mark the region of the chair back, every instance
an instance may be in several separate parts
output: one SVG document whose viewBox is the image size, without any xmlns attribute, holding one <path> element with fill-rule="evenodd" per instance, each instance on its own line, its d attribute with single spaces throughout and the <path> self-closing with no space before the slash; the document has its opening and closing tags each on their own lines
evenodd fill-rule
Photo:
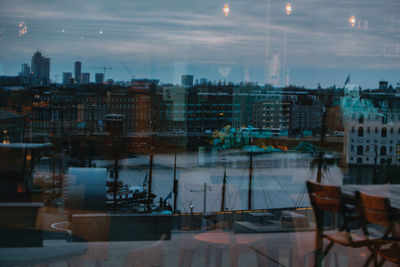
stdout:
<svg viewBox="0 0 400 267">
<path fill-rule="evenodd" d="M 377 196 L 371 195 L 361 192 L 357 192 L 357 196 L 361 213 L 362 214 L 362 218 L 366 223 L 370 223 L 386 227 L 390 227 L 390 220 L 388 212 L 390 208 L 390 203 L 388 199 L 384 197 Z"/>
<path fill-rule="evenodd" d="M 332 212 L 337 213 L 342 213 L 341 204 L 341 191 L 339 187 L 330 185 L 326 185 L 318 184 L 307 180 L 307 187 L 311 203 L 314 209 L 322 211 Z"/>
</svg>

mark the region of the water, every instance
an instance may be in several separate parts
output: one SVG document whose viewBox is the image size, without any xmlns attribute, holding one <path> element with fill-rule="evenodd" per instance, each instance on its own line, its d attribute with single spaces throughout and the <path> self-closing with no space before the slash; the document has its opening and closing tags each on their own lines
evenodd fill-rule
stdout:
<svg viewBox="0 0 400 267">
<path fill-rule="evenodd" d="M 181 212 L 189 212 L 189 205 L 194 205 L 194 212 L 204 212 L 204 198 L 206 198 L 206 211 L 220 211 L 222 198 L 222 185 L 225 166 L 227 178 L 225 205 L 226 210 L 248 210 L 249 155 L 235 151 L 208 151 L 200 150 L 200 152 L 186 152 L 177 154 L 177 169 L 176 173 L 179 184 L 179 191 L 177 207 Z M 276 152 L 267 154 L 253 155 L 253 182 L 252 209 L 264 209 L 309 206 L 308 196 L 306 193 L 305 180 L 315 180 L 317 170 L 310 169 L 310 162 L 315 159 L 311 154 L 290 152 Z M 165 199 L 171 192 L 173 188 L 174 154 L 155 154 L 153 161 L 153 179 L 152 190 L 158 197 Z M 145 178 L 149 171 L 149 155 L 139 155 L 133 158 L 119 160 L 120 169 L 119 180 L 126 184 L 133 186 L 143 185 Z M 341 185 L 345 177 L 349 176 L 348 171 L 335 166 L 331 166 L 328 173 L 324 174 L 323 183 Z M 47 160 L 42 160 L 35 169 L 34 177 L 52 176 L 52 164 Z M 112 171 L 114 162 L 110 160 L 95 160 L 96 168 L 104 168 Z M 105 173 L 104 179 L 110 179 L 110 171 Z M 173 206 L 173 196 L 167 201 Z M 204 186 L 206 182 L 206 194 L 204 194 Z M 63 170 L 65 176 L 69 170 Z M 58 167 L 57 172 L 63 169 Z"/>
<path fill-rule="evenodd" d="M 221 207 L 222 193 L 222 185 L 225 166 L 227 178 L 225 206 L 227 210 L 246 210 L 248 206 L 249 156 L 246 154 L 209 151 L 203 153 L 181 153 L 177 155 L 177 178 L 179 182 L 179 193 L 177 207 L 182 212 L 189 212 L 189 204 L 194 206 L 193 212 L 199 212 L 204 211 L 204 197 L 206 197 L 206 211 L 219 211 Z M 314 158 L 309 154 L 288 152 L 253 155 L 253 209 L 263 209 L 309 206 L 305 184 L 305 180 L 315 180 L 317 170 L 310 170 L 310 163 Z M 155 154 L 153 161 L 153 192 L 159 197 L 166 198 L 173 189 L 174 154 Z M 142 185 L 148 172 L 149 156 L 144 155 L 120 161 L 121 169 L 119 179 L 129 185 Z M 324 177 L 324 182 L 332 184 L 342 184 L 343 176 L 343 170 L 336 166 L 331 166 L 329 172 Z M 96 161 L 97 167 L 112 167 L 112 161 Z M 206 196 L 204 192 L 204 186 L 205 182 L 207 185 Z M 172 197 L 168 202 L 173 204 Z"/>
</svg>

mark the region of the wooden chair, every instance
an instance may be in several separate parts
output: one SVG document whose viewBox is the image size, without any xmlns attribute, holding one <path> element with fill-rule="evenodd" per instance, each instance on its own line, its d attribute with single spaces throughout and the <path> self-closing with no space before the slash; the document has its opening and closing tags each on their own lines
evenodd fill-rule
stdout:
<svg viewBox="0 0 400 267">
<path fill-rule="evenodd" d="M 383 197 L 370 195 L 362 192 L 356 192 L 359 205 L 363 231 L 366 237 L 366 239 L 371 240 L 372 248 L 374 252 L 365 264 L 364 266 L 368 265 L 373 258 L 374 260 L 374 266 L 381 266 L 386 260 L 400 265 L 400 226 L 398 220 L 391 211 L 392 209 L 389 199 Z M 383 227 L 384 231 L 379 232 L 371 226 Z M 383 259 L 378 263 L 377 260 L 377 254 Z M 385 246 L 389 244 L 389 247 Z"/>
<path fill-rule="evenodd" d="M 307 187 L 311 204 L 313 208 L 316 222 L 317 230 L 315 245 L 315 266 L 321 266 L 323 260 L 332 248 L 335 243 L 343 246 L 357 248 L 366 246 L 370 243 L 364 237 L 351 231 L 350 222 L 358 219 L 356 214 L 354 212 L 357 210 L 344 203 L 340 187 L 336 186 L 318 184 L 313 182 L 307 181 Z M 342 218 L 342 225 L 337 229 L 332 221 L 332 230 L 326 231 L 325 222 L 326 215 L 330 213 L 333 216 L 339 214 Z M 323 240 L 326 239 L 330 242 L 327 247 L 323 250 Z"/>
</svg>

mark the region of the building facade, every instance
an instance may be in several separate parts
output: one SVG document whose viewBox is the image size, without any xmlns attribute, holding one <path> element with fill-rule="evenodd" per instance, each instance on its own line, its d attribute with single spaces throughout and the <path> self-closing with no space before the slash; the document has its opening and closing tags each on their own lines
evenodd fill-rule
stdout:
<svg viewBox="0 0 400 267">
<path fill-rule="evenodd" d="M 344 150 L 347 164 L 364 165 L 371 165 L 400 164 L 400 97 L 393 94 L 376 94 L 372 93 L 362 95 L 357 98 L 353 97 L 345 97 L 343 101 L 344 123 Z"/>
<path fill-rule="evenodd" d="M 50 82 L 50 58 L 44 57 L 42 55 L 39 51 L 36 51 L 32 57 L 31 63 L 32 79 L 32 83 L 35 85 L 47 86 Z"/>
<path fill-rule="evenodd" d="M 76 61 L 74 64 L 74 73 L 75 83 L 80 84 L 81 80 L 81 67 L 82 65 L 80 61 Z"/>
</svg>

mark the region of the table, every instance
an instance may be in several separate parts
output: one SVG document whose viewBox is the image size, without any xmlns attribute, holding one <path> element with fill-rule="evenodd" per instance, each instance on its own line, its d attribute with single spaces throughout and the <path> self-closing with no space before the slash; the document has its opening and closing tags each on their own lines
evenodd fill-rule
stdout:
<svg viewBox="0 0 400 267">
<path fill-rule="evenodd" d="M 356 191 L 360 191 L 368 194 L 385 197 L 389 199 L 392 207 L 395 211 L 400 213 L 400 185 L 396 184 L 397 185 L 389 184 L 382 185 L 344 185 L 342 188 L 342 192 L 345 198 L 351 202 L 356 203 L 355 195 Z"/>
<path fill-rule="evenodd" d="M 25 265 L 44 264 L 64 260 L 71 260 L 79 256 L 84 254 L 88 249 L 87 243 L 76 243 L 68 242 L 65 240 L 56 240 L 43 240 L 43 247 L 26 247 L 0 248 L 0 266 L 11 266 L 16 265 L 21 266 Z"/>
<path fill-rule="evenodd" d="M 201 242 L 207 245 L 208 249 L 206 251 L 205 262 L 205 266 L 210 266 L 211 249 L 216 249 L 216 266 L 221 266 L 222 258 L 222 253 L 224 248 L 229 248 L 230 254 L 230 266 L 238 266 L 238 256 L 241 251 L 251 249 L 251 245 L 255 245 L 259 241 L 260 241 L 264 238 L 260 235 L 248 234 L 235 234 L 231 232 L 219 231 L 210 231 L 194 235 L 194 240 Z M 262 257 L 257 253 L 256 254 L 258 266 L 266 266 L 266 259 Z"/>
</svg>

